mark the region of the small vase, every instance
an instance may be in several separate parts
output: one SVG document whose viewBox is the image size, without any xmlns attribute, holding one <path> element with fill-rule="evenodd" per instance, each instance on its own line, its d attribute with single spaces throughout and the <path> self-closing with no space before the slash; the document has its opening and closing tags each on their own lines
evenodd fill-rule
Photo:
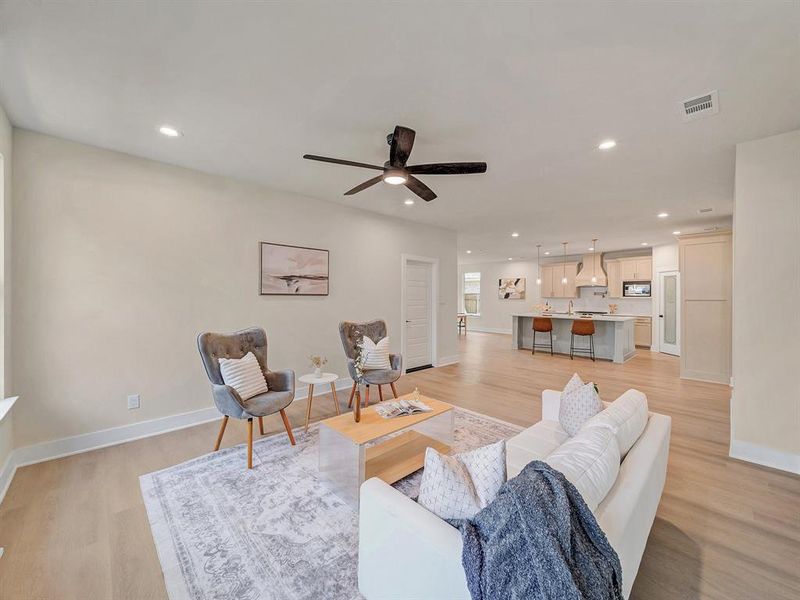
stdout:
<svg viewBox="0 0 800 600">
<path fill-rule="evenodd" d="M 322 375 L 322 369 L 318 367 L 314 369 L 314 375 L 316 378 L 320 378 Z"/>
</svg>

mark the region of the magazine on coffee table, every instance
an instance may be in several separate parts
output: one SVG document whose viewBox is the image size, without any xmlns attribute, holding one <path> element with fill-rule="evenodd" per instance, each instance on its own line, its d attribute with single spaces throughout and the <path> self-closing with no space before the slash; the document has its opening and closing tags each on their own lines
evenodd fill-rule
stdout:
<svg viewBox="0 0 800 600">
<path fill-rule="evenodd" d="M 387 419 L 401 416 L 405 416 L 432 411 L 432 409 L 423 402 L 419 400 L 409 399 L 404 399 L 395 401 L 385 402 L 375 405 L 376 412 L 382 417 Z"/>
</svg>

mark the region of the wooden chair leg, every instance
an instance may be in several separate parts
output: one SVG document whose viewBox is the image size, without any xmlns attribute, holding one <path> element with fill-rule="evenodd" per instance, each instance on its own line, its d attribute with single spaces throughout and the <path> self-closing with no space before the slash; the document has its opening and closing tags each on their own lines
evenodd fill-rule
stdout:
<svg viewBox="0 0 800 600">
<path fill-rule="evenodd" d="M 331 384 L 332 395 L 335 407 L 336 413 L 338 415 L 340 415 L 340 409 L 338 401 L 337 393 L 335 385 L 335 382 L 331 382 L 330 386 Z"/>
<path fill-rule="evenodd" d="M 253 460 L 253 419 L 248 417 L 247 422 L 248 433 L 247 462 L 247 468 L 252 470 Z"/>
<path fill-rule="evenodd" d="M 395 400 L 398 396 L 394 381 L 390 385 Z"/>
<path fill-rule="evenodd" d="M 310 383 L 308 390 L 308 396 L 307 411 L 305 423 L 305 431 L 308 431 L 309 422 L 311 413 L 313 397 L 314 389 L 314 385 Z"/>
<path fill-rule="evenodd" d="M 285 412 L 285 410 L 281 409 L 280 414 L 282 419 L 290 441 L 291 445 L 295 445 L 295 441 L 289 421 Z"/>
<path fill-rule="evenodd" d="M 214 451 L 218 451 L 228 422 L 229 416 L 225 415 L 222 420 L 220 428 L 214 449 Z"/>
<path fill-rule="evenodd" d="M 550 331 L 550 352 L 552 357 L 554 355 L 553 348 L 553 340 L 552 331 Z"/>
<path fill-rule="evenodd" d="M 259 427 L 259 431 L 262 436 L 265 434 L 264 430 L 263 417 L 259 416 L 261 417 L 258 417 Z"/>
<path fill-rule="evenodd" d="M 370 388 L 369 384 L 366 385 L 365 398 L 365 407 L 368 407 L 369 405 Z"/>
<path fill-rule="evenodd" d="M 382 386 L 378 384 L 379 400 L 381 402 L 383 402 L 384 398 L 383 399 Z"/>
<path fill-rule="evenodd" d="M 353 404 L 353 401 L 357 387 L 357 383 L 354 382 L 352 386 L 348 402 L 348 408 L 351 408 Z"/>
</svg>

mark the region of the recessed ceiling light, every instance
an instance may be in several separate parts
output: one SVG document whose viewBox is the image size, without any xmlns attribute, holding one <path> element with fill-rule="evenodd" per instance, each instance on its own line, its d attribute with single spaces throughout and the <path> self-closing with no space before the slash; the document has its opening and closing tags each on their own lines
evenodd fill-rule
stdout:
<svg viewBox="0 0 800 600">
<path fill-rule="evenodd" d="M 594 251 L 595 249 L 594 247 L 590 247 L 589 246 L 588 251 Z"/>
<path fill-rule="evenodd" d="M 550 251 L 547 251 L 543 254 L 547 255 L 550 255 Z"/>
<path fill-rule="evenodd" d="M 642 241 L 641 246 L 647 246 L 648 244 L 647 242 L 643 242 Z"/>
<path fill-rule="evenodd" d="M 613 148 L 617 145 L 615 140 L 605 140 L 598 145 L 599 150 L 608 150 Z"/>
<path fill-rule="evenodd" d="M 680 235 L 681 233 L 681 231 L 677 230 L 672 232 L 673 235 Z"/>
<path fill-rule="evenodd" d="M 181 136 L 181 132 L 175 128 L 171 126 L 167 125 L 162 125 L 159 129 L 159 131 L 162 135 L 173 138 Z"/>
<path fill-rule="evenodd" d="M 657 215 L 659 219 L 660 218 L 665 218 L 669 216 L 669 214 L 665 212 L 662 212 Z"/>
<path fill-rule="evenodd" d="M 513 238 L 519 237 L 520 234 L 517 232 L 512 232 L 511 237 L 515 237 Z"/>
<path fill-rule="evenodd" d="M 404 204 L 409 206 L 414 204 L 415 203 L 414 200 L 409 198 L 404 201 Z"/>
<path fill-rule="evenodd" d="M 466 250 L 467 255 L 468 254 L 470 254 L 473 252 L 470 250 Z"/>
<path fill-rule="evenodd" d="M 507 257 L 509 258 L 506 260 L 511 261 L 514 259 L 512 257 Z"/>
</svg>

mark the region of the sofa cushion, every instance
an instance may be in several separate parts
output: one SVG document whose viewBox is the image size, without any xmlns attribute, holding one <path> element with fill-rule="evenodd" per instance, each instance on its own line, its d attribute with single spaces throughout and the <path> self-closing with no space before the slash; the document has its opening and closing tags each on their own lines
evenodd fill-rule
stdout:
<svg viewBox="0 0 800 600">
<path fill-rule="evenodd" d="M 588 427 L 582 429 L 543 460 L 551 466 L 559 471 L 578 489 L 591 511 L 595 511 L 613 486 L 619 473 L 620 463 L 619 449 L 614 432 L 606 427 Z"/>
<path fill-rule="evenodd" d="M 623 460 L 630 449 L 642 434 L 648 421 L 648 408 L 646 395 L 635 389 L 629 389 L 602 411 L 587 421 L 583 427 L 592 427 L 597 426 L 610 428 L 614 433 L 618 444 L 621 460 Z"/>
<path fill-rule="evenodd" d="M 470 518 L 487 505 L 497 496 L 498 491 L 506 480 L 506 465 L 505 442 L 501 441 L 483 447 L 451 456 L 441 454 L 431 447 L 426 448 L 425 465 L 421 480 L 418 503 L 443 519 L 459 519 Z"/>
<path fill-rule="evenodd" d="M 584 384 L 576 372 L 565 387 L 561 394 L 559 412 L 559 422 L 568 435 L 573 436 L 579 431 L 583 424 L 603 409 L 602 403 L 592 383 Z"/>
<path fill-rule="evenodd" d="M 557 421 L 543 420 L 524 430 L 506 441 L 506 458 L 508 477 L 514 477 L 529 463 L 535 460 L 543 460 L 563 443 L 570 438 Z"/>
</svg>

